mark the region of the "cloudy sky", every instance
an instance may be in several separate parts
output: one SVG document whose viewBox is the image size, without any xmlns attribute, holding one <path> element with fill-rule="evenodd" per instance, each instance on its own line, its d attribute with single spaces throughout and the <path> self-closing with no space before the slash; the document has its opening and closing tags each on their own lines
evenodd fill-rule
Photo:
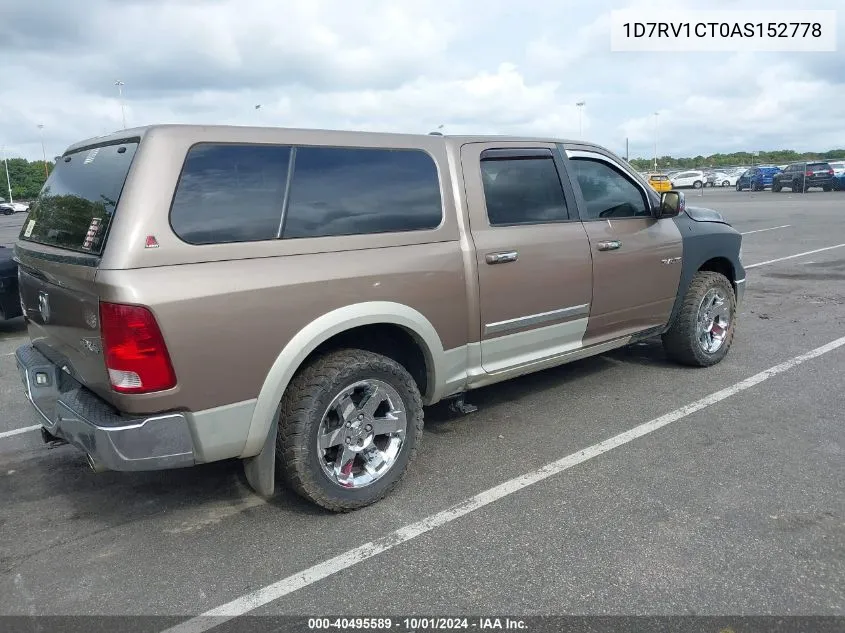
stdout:
<svg viewBox="0 0 845 633">
<path fill-rule="evenodd" d="M 631 156 L 652 156 L 655 112 L 659 111 L 659 154 L 690 155 L 757 149 L 826 150 L 845 146 L 845 10 L 840 11 L 837 53 L 626 53 L 610 51 L 610 9 L 646 7 L 759 9 L 761 21 L 772 8 L 796 8 L 792 1 L 651 0 L 211 0 L 0 0 L 0 69 L 0 142 L 11 155 L 41 158 L 38 124 L 42 124 L 48 157 L 61 153 L 70 143 L 121 128 L 121 109 L 114 80 L 123 80 L 127 125 L 183 122 L 428 132 L 442 124 L 447 133 L 524 133 L 575 138 L 580 134 L 576 101 L 585 101 L 582 136 L 623 154 L 628 136 Z M 814 0 L 811 8 L 845 8 L 840 0 Z"/>
</svg>

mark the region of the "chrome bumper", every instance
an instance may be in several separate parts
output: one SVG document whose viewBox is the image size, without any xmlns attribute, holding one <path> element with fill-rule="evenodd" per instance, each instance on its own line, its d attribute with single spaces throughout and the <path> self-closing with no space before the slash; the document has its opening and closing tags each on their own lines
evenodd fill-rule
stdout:
<svg viewBox="0 0 845 633">
<path fill-rule="evenodd" d="M 52 362 L 31 345 L 27 344 L 17 348 L 15 355 L 27 398 L 43 419 L 42 425 L 50 434 L 65 440 L 86 453 L 99 465 L 107 469 L 122 471 L 155 470 L 190 466 L 195 463 L 192 438 L 186 417 L 179 412 L 140 417 L 129 417 L 120 413 L 89 390 Z"/>
</svg>

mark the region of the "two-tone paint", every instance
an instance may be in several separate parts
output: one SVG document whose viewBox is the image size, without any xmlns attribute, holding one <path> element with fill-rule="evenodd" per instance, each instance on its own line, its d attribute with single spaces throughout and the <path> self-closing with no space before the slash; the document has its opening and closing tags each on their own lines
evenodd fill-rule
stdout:
<svg viewBox="0 0 845 633">
<path fill-rule="evenodd" d="M 550 139 L 432 136 L 213 126 L 155 126 L 79 143 L 67 152 L 132 138 L 140 140 L 102 256 L 80 255 L 23 241 L 16 244 L 23 302 L 38 363 L 59 365 L 80 390 L 90 391 L 108 412 L 131 419 L 136 441 L 149 445 L 144 429 L 154 432 L 164 414 L 176 412 L 193 445 L 176 466 L 234 457 L 246 458 L 249 480 L 261 493 L 272 493 L 273 439 L 280 398 L 298 369 L 315 354 L 338 345 L 361 345 L 387 353 L 394 350 L 416 379 L 426 404 L 472 389 L 609 350 L 666 331 L 695 272 L 703 268 L 725 273 L 741 298 L 744 275 L 739 255 L 741 236 L 718 216 L 690 209 L 675 218 L 640 217 L 591 220 L 583 216 L 584 198 L 569 162 L 582 159 L 603 161 L 632 180 L 653 209 L 661 198 L 623 159 L 596 145 Z M 169 210 L 187 152 L 197 142 L 381 147 L 425 150 L 439 168 L 443 217 L 440 226 L 425 231 L 195 246 L 182 242 L 169 225 Z M 159 323 L 179 381 L 172 390 L 140 395 L 117 394 L 110 389 L 98 338 L 96 308 L 99 300 L 149 306 Z M 538 225 L 495 227 L 488 222 L 480 169 L 480 154 L 491 151 L 544 153 L 555 163 L 570 215 L 567 221 Z M 92 414 L 89 408 L 77 416 L 95 426 L 110 418 L 103 412 Z M 46 322 L 37 302 L 43 292 L 52 300 L 51 321 Z M 144 468 L 173 467 L 171 453 L 166 460 L 145 459 Z M 25 376 L 29 354 L 16 355 Z M 119 456 L 109 455 L 109 466 L 121 470 Z M 145 248 L 145 237 L 154 236 L 158 248 Z M 113 438 L 121 425 L 112 423 L 106 437 Z"/>
</svg>

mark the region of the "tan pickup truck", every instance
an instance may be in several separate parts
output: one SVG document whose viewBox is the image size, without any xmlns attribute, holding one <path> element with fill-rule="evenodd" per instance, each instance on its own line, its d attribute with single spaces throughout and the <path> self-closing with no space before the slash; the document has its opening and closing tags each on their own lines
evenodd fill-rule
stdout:
<svg viewBox="0 0 845 633">
<path fill-rule="evenodd" d="M 278 479 L 321 506 L 338 512 L 358 508 L 382 499 L 402 478 L 422 438 L 423 407 L 450 397 L 461 411 L 465 391 L 607 351 L 647 338 L 662 337 L 667 355 L 685 365 L 704 367 L 718 362 L 729 352 L 745 281 L 740 236 L 717 212 L 687 207 L 680 192 L 656 193 L 624 160 L 596 145 L 548 138 L 464 137 L 214 126 L 152 126 L 76 143 L 64 153 L 26 219 L 15 247 L 22 307 L 31 341 L 15 352 L 26 394 L 42 417 L 44 441 L 71 444 L 85 452 L 93 470 L 143 470 L 182 467 L 229 458 L 242 458 L 249 483 L 260 495 L 272 495 Z"/>
</svg>

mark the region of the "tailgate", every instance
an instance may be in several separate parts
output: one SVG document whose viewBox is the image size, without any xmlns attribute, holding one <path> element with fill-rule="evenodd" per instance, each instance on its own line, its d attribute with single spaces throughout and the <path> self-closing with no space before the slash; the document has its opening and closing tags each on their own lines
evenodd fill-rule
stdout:
<svg viewBox="0 0 845 633">
<path fill-rule="evenodd" d="M 76 379 L 106 399 L 112 395 L 100 339 L 99 298 L 95 280 L 100 257 L 104 249 L 113 217 L 117 212 L 120 196 L 138 146 L 137 138 L 86 148 L 65 154 L 56 164 L 24 222 L 16 247 L 19 270 L 19 289 L 32 343 L 45 357 L 65 368 Z"/>
<path fill-rule="evenodd" d="M 48 253 L 22 248 L 17 248 L 19 289 L 22 307 L 25 311 L 30 339 L 35 347 L 51 361 L 66 369 L 71 376 L 101 395 L 108 396 L 111 392 L 100 338 L 99 319 L 99 301 L 94 279 L 96 274 L 95 262 L 99 259 L 91 256 L 92 261 L 85 261 L 85 257 L 52 259 Z"/>
</svg>

